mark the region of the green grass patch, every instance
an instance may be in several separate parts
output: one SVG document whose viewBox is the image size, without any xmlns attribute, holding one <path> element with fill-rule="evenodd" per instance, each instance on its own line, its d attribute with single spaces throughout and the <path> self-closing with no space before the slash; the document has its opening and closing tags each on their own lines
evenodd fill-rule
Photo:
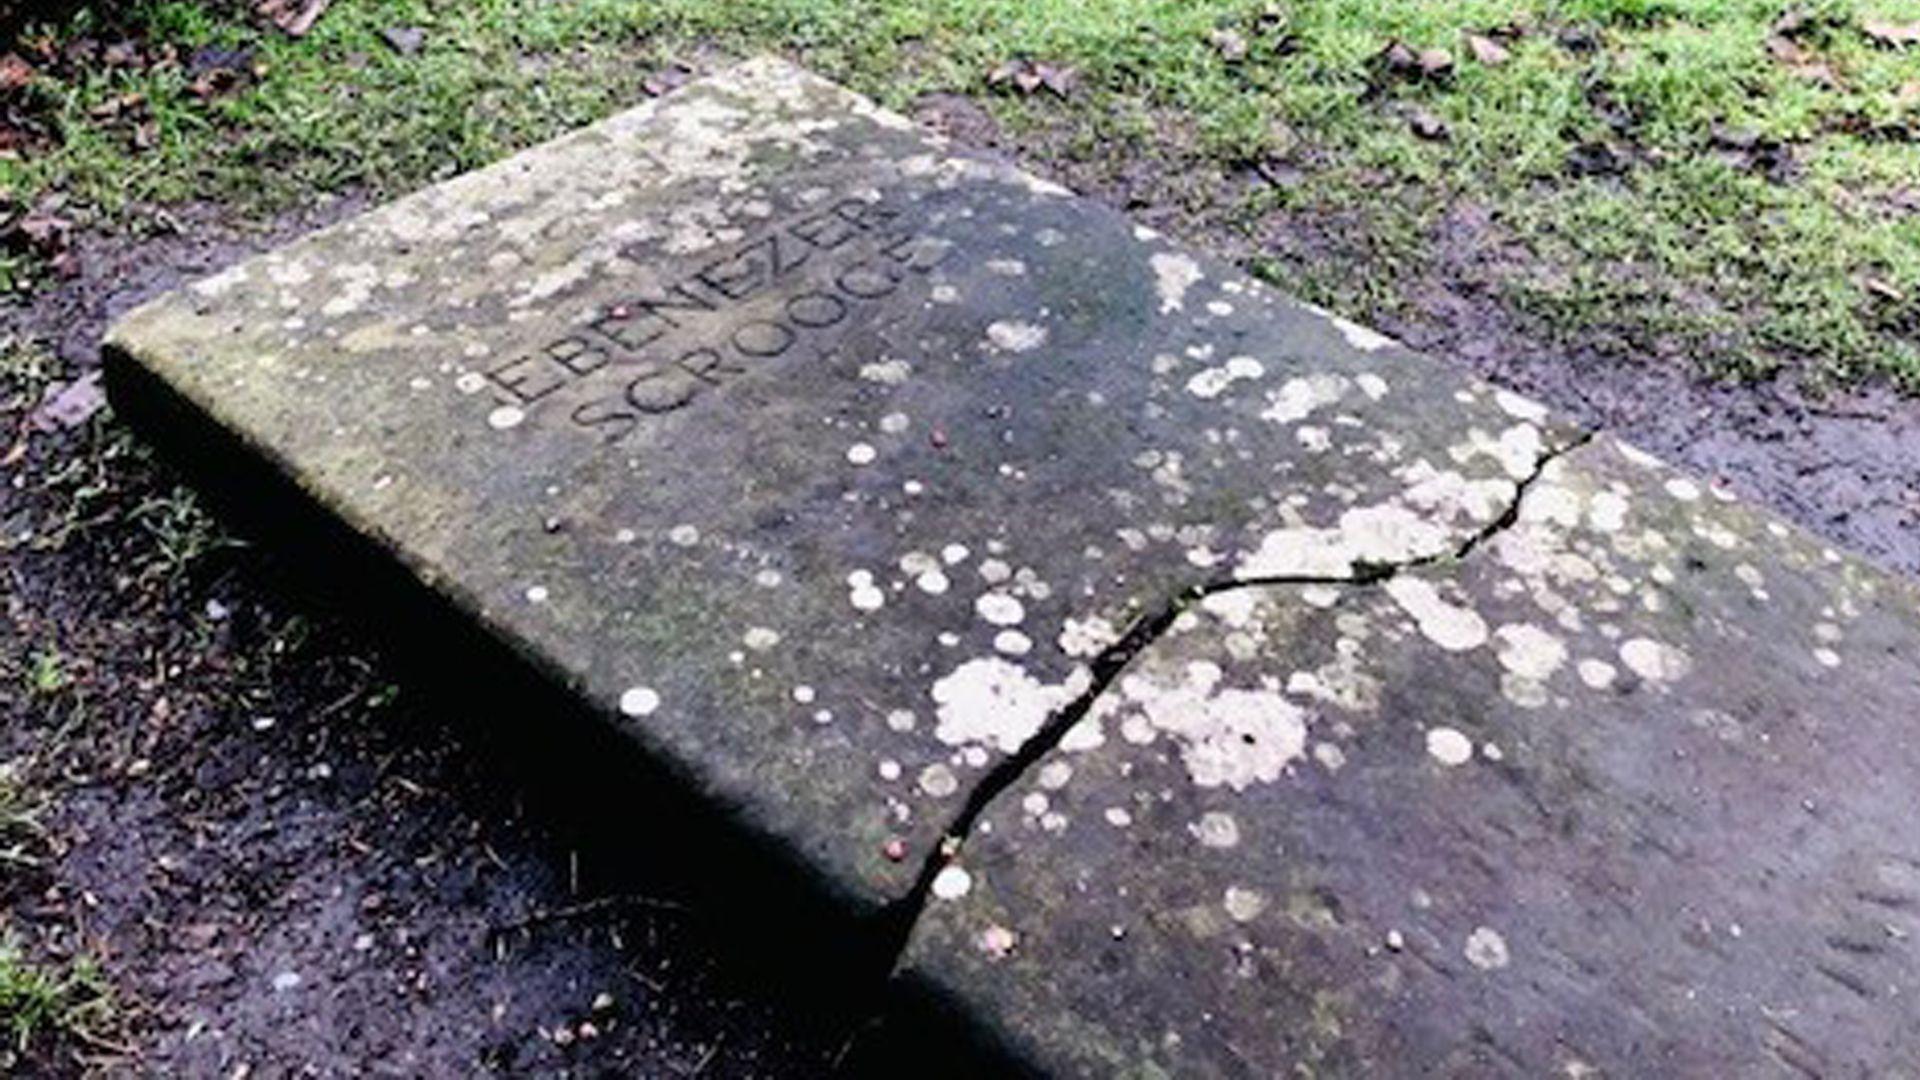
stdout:
<svg viewBox="0 0 1920 1080">
<path fill-rule="evenodd" d="M 90 1042 L 101 1041 L 117 1016 L 111 990 L 95 962 L 84 957 L 61 963 L 41 963 L 28 958 L 15 939 L 0 935 L 0 1025 L 16 1054 L 28 1051 L 38 1039 L 66 1036 Z"/>
<path fill-rule="evenodd" d="M 1709 372 L 1761 377 L 1783 371 L 1840 384 L 1875 378 L 1920 391 L 1920 48 L 1879 43 L 1862 30 L 1863 19 L 1920 20 L 1920 0 L 1811 0 L 1789 39 L 1775 31 L 1783 0 L 1128 0 L 666 0 L 469 0 L 457 5 L 391 0 L 335 4 L 306 39 L 290 40 L 235 13 L 247 6 L 132 0 L 115 17 L 184 58 L 174 67 L 92 71 L 36 87 L 60 136 L 54 149 L 0 161 L 0 189 L 25 202 L 56 188 L 109 215 L 132 204 L 210 196 L 266 210 L 349 187 L 385 195 L 467 169 L 641 99 L 645 78 L 674 55 L 779 51 L 897 107 L 930 90 L 969 94 L 1056 153 L 1241 175 L 1248 166 L 1282 160 L 1299 181 L 1208 212 L 1218 221 L 1253 221 L 1273 210 L 1348 218 L 1366 239 L 1325 258 L 1275 268 L 1289 286 L 1365 317 L 1393 312 L 1431 261 L 1434 224 L 1449 208 L 1472 202 L 1529 271 L 1500 284 L 1505 300 L 1548 326 L 1628 352 L 1686 356 Z M 1015 56 L 1071 67 L 1078 81 L 1065 100 L 992 91 L 985 74 Z M 190 60 L 210 50 L 247 51 L 259 76 L 208 100 L 195 93 Z M 1453 54 L 1452 73 L 1434 80 L 1384 74 L 1376 58 L 1391 41 Z M 402 56 L 381 32 L 415 25 L 426 31 L 419 52 Z M 1509 58 L 1483 64 L 1467 48 L 1467 34 L 1494 35 Z M 1445 125 L 1446 138 L 1421 137 L 1409 121 L 1416 111 Z M 144 120 L 100 117 L 133 94 Z M 86 18 L 50 33 L 61 40 L 90 31 Z"/>
</svg>

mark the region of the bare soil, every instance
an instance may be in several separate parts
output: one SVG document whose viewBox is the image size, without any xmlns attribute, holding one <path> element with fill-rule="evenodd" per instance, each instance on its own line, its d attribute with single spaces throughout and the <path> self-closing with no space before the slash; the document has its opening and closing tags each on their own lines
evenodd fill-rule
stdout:
<svg viewBox="0 0 1920 1080">
<path fill-rule="evenodd" d="M 828 1072 L 858 1013 L 764 980 L 729 916 L 686 896 L 672 874 L 546 807 L 550 794 L 481 723 L 412 686 L 355 630 L 289 593 L 270 552 L 226 546 L 181 565 L 175 477 L 105 415 L 75 429 L 30 435 L 24 458 L 0 468 L 0 657 L 15 657 L 0 685 L 0 760 L 26 760 L 30 778 L 51 795 L 43 869 L 0 879 L 1 919 L 42 955 L 98 954 L 125 1004 L 124 1022 L 103 1040 L 43 1039 L 16 1068 L 24 1075 L 463 1075 L 483 1071 L 672 1076 L 816 1076 Z M 1408 314 L 1383 330 L 1709 475 L 1846 546 L 1905 572 L 1920 570 L 1920 464 L 1920 403 L 1880 392 L 1817 400 L 1784 385 L 1719 385 L 1692 378 L 1683 357 L 1624 358 L 1608 342 L 1564 337 L 1501 306 L 1494 282 L 1529 269 L 1470 205 L 1449 216 Z M 1272 179 L 1223 175 L 1172 152 L 1149 161 L 1075 160 L 1046 133 L 1010 140 L 974 102 L 942 95 L 921 101 L 919 117 L 968 144 L 996 149 L 1205 247 L 1296 266 L 1365 249 L 1359 225 L 1331 218 L 1223 219 L 1240 186 Z M 157 229 L 81 236 L 75 277 L 0 310 L 0 333 L 53 347 L 70 378 L 94 367 L 105 322 L 141 299 L 358 208 L 345 199 L 267 223 L 210 204 L 156 212 Z M 69 684 L 50 692 L 25 689 L 26 657 L 57 654 Z M 672 821 L 618 822 L 638 833 L 673 829 Z M 26 418 L 0 414 L 7 445 Z"/>
</svg>

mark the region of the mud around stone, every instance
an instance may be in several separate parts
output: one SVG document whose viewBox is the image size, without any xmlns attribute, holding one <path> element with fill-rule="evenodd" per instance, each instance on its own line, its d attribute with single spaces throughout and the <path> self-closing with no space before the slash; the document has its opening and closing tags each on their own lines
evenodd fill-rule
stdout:
<svg viewBox="0 0 1920 1080">
<path fill-rule="evenodd" d="M 588 705 L 744 832 L 774 845 L 853 915 L 927 901 L 898 978 L 944 997 L 1038 1068 L 1061 1072 L 1265 1073 L 1299 1064 L 1557 1062 L 1626 1069 L 1699 1045 L 1706 1061 L 1905 1062 L 1913 970 L 1901 920 L 1920 899 L 1920 856 L 1899 832 L 1920 767 L 1906 727 L 1918 704 L 1913 593 L 1614 445 L 1559 426 L 1529 401 L 1460 380 L 1377 335 L 1302 305 L 1027 174 L 962 154 L 847 93 L 776 61 L 753 61 L 629 113 L 303 240 L 134 312 L 110 336 L 109 362 L 235 437 Z"/>
</svg>

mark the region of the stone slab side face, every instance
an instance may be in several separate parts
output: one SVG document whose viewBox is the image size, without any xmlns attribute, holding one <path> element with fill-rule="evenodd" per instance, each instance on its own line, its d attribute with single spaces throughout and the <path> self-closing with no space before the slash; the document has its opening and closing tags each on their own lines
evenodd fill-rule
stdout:
<svg viewBox="0 0 1920 1080">
<path fill-rule="evenodd" d="M 1003 1035 L 1061 1075 L 1887 1076 L 1920 1072 L 1920 646 L 1916 593 L 1607 439 L 1552 461 L 1525 494 L 1517 520 L 1464 558 L 1365 586 L 1251 587 L 1219 592 L 1194 605 L 1123 673 L 1055 750 L 995 803 L 950 868 L 908 951 L 903 970 L 998 1018 Z"/>
<path fill-rule="evenodd" d="M 1916 711 L 1914 598 L 1899 587 L 1550 418 L 1530 402 L 1465 382 L 1374 334 L 1297 303 L 1018 170 L 966 156 L 848 93 L 776 61 L 758 61 L 254 260 L 132 313 L 110 335 L 108 361 L 238 440 L 540 669 L 747 834 L 771 843 L 851 915 L 903 900 L 982 781 L 1019 750 L 1058 746 L 998 799 L 935 886 L 899 975 L 948 998 L 1035 1065 L 1058 1072 L 1265 1073 L 1295 1066 L 1507 1061 L 1657 1067 L 1670 1046 L 1728 1047 L 1713 1063 L 1832 1053 L 1895 1062 L 1910 1015 L 1905 925 L 1920 879 L 1897 791 L 1920 791 L 1905 724 Z"/>
</svg>

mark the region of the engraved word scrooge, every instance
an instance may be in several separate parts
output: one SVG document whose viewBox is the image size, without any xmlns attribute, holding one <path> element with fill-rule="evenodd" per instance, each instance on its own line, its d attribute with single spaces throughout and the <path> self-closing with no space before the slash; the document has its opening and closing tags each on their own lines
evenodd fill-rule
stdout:
<svg viewBox="0 0 1920 1080">
<path fill-rule="evenodd" d="M 881 202 L 851 197 L 767 231 L 651 295 L 638 295 L 595 309 L 577 329 L 485 372 L 505 403 L 493 413 L 496 425 L 516 423 L 535 405 L 553 399 L 570 401 L 565 413 L 573 424 L 613 443 L 635 430 L 645 417 L 681 410 L 710 390 L 789 352 L 805 335 L 843 323 L 857 305 L 892 296 L 910 272 L 924 275 L 945 257 L 948 243 L 897 228 L 900 211 Z M 774 290 L 797 285 L 788 297 L 748 320 L 732 319 L 738 305 Z M 819 256 L 845 249 L 861 253 L 818 273 L 801 274 Z M 705 330 L 708 335 L 689 344 L 661 348 L 682 329 Z M 637 261 L 645 253 L 629 248 L 621 254 Z"/>
</svg>

